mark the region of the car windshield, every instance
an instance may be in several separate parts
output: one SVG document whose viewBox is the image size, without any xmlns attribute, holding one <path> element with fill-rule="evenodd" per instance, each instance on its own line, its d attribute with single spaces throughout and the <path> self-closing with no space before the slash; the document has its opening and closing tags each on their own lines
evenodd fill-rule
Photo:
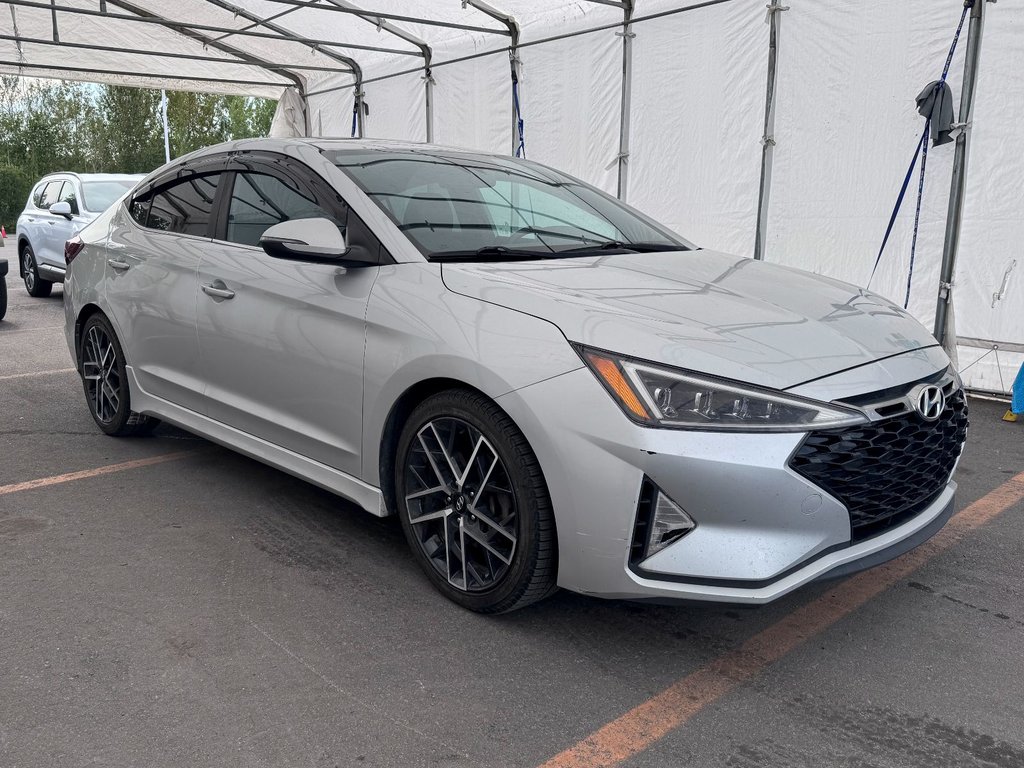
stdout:
<svg viewBox="0 0 1024 768">
<path fill-rule="evenodd" d="M 481 261 L 576 256 L 608 251 L 688 250 L 693 246 L 603 192 L 553 170 L 519 160 L 466 153 L 352 149 L 333 152 L 332 161 L 348 175 L 379 205 L 428 259 Z"/>
<path fill-rule="evenodd" d="M 100 212 L 105 210 L 127 191 L 135 186 L 137 179 L 115 179 L 111 180 L 83 181 L 83 206 L 86 210 Z"/>
</svg>

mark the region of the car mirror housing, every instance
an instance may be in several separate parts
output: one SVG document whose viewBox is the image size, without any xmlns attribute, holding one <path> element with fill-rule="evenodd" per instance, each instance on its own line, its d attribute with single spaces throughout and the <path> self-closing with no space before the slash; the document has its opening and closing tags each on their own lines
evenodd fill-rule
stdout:
<svg viewBox="0 0 1024 768">
<path fill-rule="evenodd" d="M 49 211 L 50 213 L 63 216 L 69 220 L 72 218 L 72 212 L 71 205 L 66 201 L 62 201 L 54 203 L 50 206 Z"/>
<path fill-rule="evenodd" d="M 259 240 L 259 244 L 270 257 L 287 260 L 318 263 L 329 263 L 347 267 L 360 266 L 367 266 L 374 263 L 364 259 L 352 258 L 353 254 L 339 228 L 335 223 L 326 218 L 313 218 L 288 220 L 272 226 L 265 231 Z"/>
</svg>

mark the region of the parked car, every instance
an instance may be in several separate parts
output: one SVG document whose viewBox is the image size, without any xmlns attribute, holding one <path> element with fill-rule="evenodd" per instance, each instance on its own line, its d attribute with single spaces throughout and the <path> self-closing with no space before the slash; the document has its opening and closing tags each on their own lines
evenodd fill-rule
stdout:
<svg viewBox="0 0 1024 768">
<path fill-rule="evenodd" d="M 50 295 L 53 283 L 63 281 L 66 266 L 63 253 L 65 242 L 142 179 L 144 175 L 54 173 L 44 177 L 36 184 L 17 223 L 17 252 L 19 260 L 19 273 L 29 294 L 35 297 L 45 297 Z"/>
<path fill-rule="evenodd" d="M 534 162 L 434 146 L 377 140 L 251 140 L 204 149 L 156 171 L 67 245 L 66 339 L 83 381 L 87 405 L 100 429 L 111 435 L 141 434 L 163 419 L 343 495 L 374 515 L 397 514 L 416 561 L 441 593 L 473 611 L 499 612 L 521 607 L 561 587 L 611 598 L 769 602 L 806 583 L 878 564 L 926 540 L 953 514 L 953 476 L 965 439 L 968 407 L 957 376 L 936 340 L 899 306 L 859 288 L 802 271 L 702 249 L 592 186 Z"/>
<path fill-rule="evenodd" d="M 4 318 L 6 314 L 8 302 L 6 280 L 6 276 L 8 272 L 8 261 L 4 258 L 0 257 L 0 321 Z"/>
</svg>

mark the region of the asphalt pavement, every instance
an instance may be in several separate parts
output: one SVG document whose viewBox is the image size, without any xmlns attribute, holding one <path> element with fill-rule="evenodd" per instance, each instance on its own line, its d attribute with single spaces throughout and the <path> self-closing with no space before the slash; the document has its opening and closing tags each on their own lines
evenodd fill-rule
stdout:
<svg viewBox="0 0 1024 768">
<path fill-rule="evenodd" d="M 768 607 L 662 606 L 603 601 L 563 592 L 527 610 L 503 617 L 476 616 L 446 601 L 429 586 L 410 556 L 396 520 L 373 518 L 327 492 L 173 428 L 161 427 L 148 438 L 116 439 L 102 435 L 90 418 L 64 339 L 61 290 L 49 299 L 30 299 L 14 275 L 8 277 L 11 307 L 0 327 L 0 768 L 237 766 L 241 767 L 451 766 L 507 768 L 594 766 L 761 768 L 771 766 L 1020 768 L 1024 763 L 1024 424 L 1000 421 L 1005 405 L 973 399 L 968 447 L 958 472 L 960 516 L 927 548 L 853 580 L 809 587 Z"/>
</svg>

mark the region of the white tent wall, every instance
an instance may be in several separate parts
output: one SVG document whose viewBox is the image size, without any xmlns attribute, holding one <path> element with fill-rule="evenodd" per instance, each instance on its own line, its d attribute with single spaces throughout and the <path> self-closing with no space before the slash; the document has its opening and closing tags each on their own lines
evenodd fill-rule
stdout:
<svg viewBox="0 0 1024 768">
<path fill-rule="evenodd" d="M 839 0 L 827 4 L 794 0 L 781 20 L 775 157 L 765 258 L 866 285 L 890 214 L 925 121 L 917 114 L 914 98 L 928 82 L 938 79 L 962 9 L 959 4 L 919 0 L 892 3 L 885 0 Z M 954 147 L 952 143 L 930 149 L 910 311 L 925 323 L 932 324 Z M 905 292 L 918 177 L 916 173 L 871 288 L 902 305 Z M 958 101 L 966 39 L 964 34 L 948 79 Z"/>
<path fill-rule="evenodd" d="M 929 82 L 939 77 L 962 10 L 960 3 L 910 0 L 896 4 L 882 0 L 838 0 L 827 5 L 806 0 L 792 0 L 781 21 L 775 159 L 768 219 L 766 258 L 863 285 L 867 282 L 895 199 L 924 124 L 914 105 L 914 97 Z M 1006 150 L 1024 120 L 1024 93 L 1006 89 L 1003 75 L 1022 65 L 1020 35 L 1022 8 L 1009 4 L 989 5 L 967 181 L 964 236 L 960 247 L 954 294 L 958 335 L 1006 341 L 1024 341 L 1024 304 L 1019 281 L 995 311 L 989 306 L 1023 233 L 1021 196 L 1011 179 L 1024 177 L 1024 159 Z M 930 147 L 909 311 L 930 327 L 933 322 L 946 219 L 954 144 Z M 902 305 L 905 296 L 918 176 L 916 171 L 871 288 Z M 1000 376 L 994 356 L 964 371 L 968 386 L 995 389 Z M 967 31 L 966 24 L 947 80 L 959 105 Z M 1011 382 L 1021 358 L 1002 353 L 1002 381 Z M 966 350 L 961 369 L 978 357 L 976 351 Z"/>
<path fill-rule="evenodd" d="M 1019 83 L 1019 74 L 1024 72 L 1024 10 L 1019 3 L 1001 3 L 988 6 L 974 116 L 974 130 L 968 166 L 968 185 L 954 292 L 958 337 L 990 342 L 984 347 L 960 345 L 958 353 L 965 380 L 974 388 L 1005 392 L 1024 361 L 1024 190 L 1024 155 L 1019 146 L 1024 124 L 1024 92 Z M 1002 291 L 1002 299 L 994 301 L 994 295 Z M 1016 353 L 1005 344 L 1017 344 Z M 995 354 L 992 343 L 1002 346 Z"/>
<path fill-rule="evenodd" d="M 309 126 L 314 135 L 350 135 L 354 92 L 349 57 L 363 69 L 367 136 L 421 141 L 427 136 L 421 42 L 432 51 L 434 140 L 499 152 L 512 151 L 512 122 L 507 29 L 502 21 L 458 0 L 331 0 L 333 7 L 286 4 L 289 0 L 108 0 L 106 17 L 93 0 L 57 0 L 60 40 L 123 50 L 62 49 L 52 46 L 51 7 L 0 1 L 0 33 L 19 40 L 0 40 L 1 72 L 272 96 L 297 82 L 308 96 Z M 787 0 L 780 21 L 774 160 L 767 213 L 765 259 L 866 284 L 891 208 L 923 125 L 913 97 L 939 75 L 963 5 L 957 0 Z M 764 0 L 727 0 L 709 5 L 681 0 L 635 0 L 627 200 L 706 247 L 752 255 L 755 234 L 769 34 Z M 959 336 L 977 340 L 959 349 L 969 386 L 1005 390 L 1021 359 L 1024 339 L 1024 209 L 1019 180 L 1024 177 L 1024 155 L 1015 149 L 1024 120 L 1024 90 L 1008 86 L 1024 67 L 1024 8 L 1019 2 L 988 3 L 954 297 Z M 583 0 L 492 0 L 491 5 L 514 16 L 520 24 L 521 94 L 528 158 L 553 165 L 613 193 L 617 186 L 623 64 L 622 7 Z M 909 310 L 928 325 L 933 321 L 954 145 L 931 148 Z M 871 287 L 901 304 L 906 289 L 917 175 Z M 213 28 L 180 31 L 125 18 L 136 13 Z M 967 36 L 966 27 L 948 77 L 958 104 Z M 441 25 L 396 18 L 379 22 L 372 12 L 425 17 Z M 208 60 L 139 55 L 141 51 L 191 54 Z M 1000 301 L 992 302 L 1008 269 L 1018 256 Z M 372 11 L 365 17 L 345 11 L 353 5 Z M 492 54 L 451 64 L 452 59 L 488 52 Z M 998 357 L 990 351 L 992 342 L 1005 343 Z"/>
<path fill-rule="evenodd" d="M 764 0 L 736 0 L 728 3 L 634 24 L 634 68 L 628 201 L 697 243 L 738 254 L 752 256 L 757 212 L 768 42 Z M 645 14 L 651 10 L 645 5 L 640 8 Z"/>
<path fill-rule="evenodd" d="M 426 128 L 425 91 L 421 72 L 397 76 L 367 84 L 364 88 L 364 98 L 369 110 L 365 124 L 365 135 L 377 138 L 424 141 Z M 347 123 L 338 131 L 324 131 L 329 135 L 351 135 L 351 110 L 345 117 Z M 347 94 L 351 99 L 351 90 Z"/>
<path fill-rule="evenodd" d="M 455 146 L 471 147 L 491 152 L 509 154 L 511 147 L 511 73 L 508 54 L 503 51 L 491 55 L 436 68 L 434 72 L 434 138 L 437 143 Z"/>
<path fill-rule="evenodd" d="M 616 191 L 621 89 L 621 38 L 616 37 L 613 29 L 600 31 L 521 49 L 522 69 L 522 108 L 525 124 L 527 158 L 553 166 L 611 193 Z"/>
</svg>

